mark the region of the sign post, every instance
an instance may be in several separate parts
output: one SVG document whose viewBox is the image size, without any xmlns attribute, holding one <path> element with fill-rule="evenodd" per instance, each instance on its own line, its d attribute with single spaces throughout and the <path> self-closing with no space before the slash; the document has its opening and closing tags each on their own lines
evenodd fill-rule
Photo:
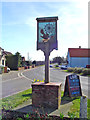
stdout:
<svg viewBox="0 0 90 120">
<path fill-rule="evenodd" d="M 45 58 L 45 83 L 49 83 L 49 56 L 51 51 L 52 53 L 53 49 L 56 49 L 57 51 L 57 23 L 58 17 L 44 17 L 42 18 L 36 18 L 37 22 L 37 50 L 42 50 L 44 52 Z"/>
<path fill-rule="evenodd" d="M 39 18 L 35 19 L 37 20 L 37 50 L 42 50 L 44 52 L 45 60 L 45 80 L 44 84 L 43 82 L 37 82 L 32 84 L 32 105 L 37 106 L 39 106 L 37 105 L 50 108 L 52 107 L 57 109 L 57 108 L 59 109 L 60 108 L 61 98 L 61 85 L 63 84 L 59 83 L 54 83 L 50 82 L 49 77 L 49 56 L 51 52 L 52 52 L 54 48 L 55 49 L 57 50 L 57 23 L 58 17 L 42 17 L 44 18 Z M 53 97 L 52 95 L 53 93 Z"/>
<path fill-rule="evenodd" d="M 49 45 L 46 41 L 45 46 L 45 53 L 44 51 L 45 59 L 45 83 L 49 83 L 49 51 L 48 53 L 49 49 Z"/>
</svg>

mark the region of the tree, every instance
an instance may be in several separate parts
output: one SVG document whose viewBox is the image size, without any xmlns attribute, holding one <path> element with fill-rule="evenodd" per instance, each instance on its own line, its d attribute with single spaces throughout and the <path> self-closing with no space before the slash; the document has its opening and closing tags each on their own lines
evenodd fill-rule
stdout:
<svg viewBox="0 0 90 120">
<path fill-rule="evenodd" d="M 34 64 L 36 65 L 36 61 L 35 60 L 31 63 Z"/>
<path fill-rule="evenodd" d="M 53 58 L 53 63 L 58 63 L 60 65 L 63 61 L 63 60 L 60 56 L 58 57 Z"/>
<path fill-rule="evenodd" d="M 19 52 L 16 52 L 15 55 L 18 56 L 18 67 L 22 67 L 22 58 Z"/>
<path fill-rule="evenodd" d="M 16 52 L 15 55 L 20 56 L 21 56 L 19 52 Z"/>
</svg>

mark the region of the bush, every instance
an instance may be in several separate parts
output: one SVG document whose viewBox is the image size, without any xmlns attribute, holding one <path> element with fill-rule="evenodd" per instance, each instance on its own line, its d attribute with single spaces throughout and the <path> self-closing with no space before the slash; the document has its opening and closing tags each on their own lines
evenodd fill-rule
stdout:
<svg viewBox="0 0 90 120">
<path fill-rule="evenodd" d="M 77 68 L 79 67 L 71 68 L 71 67 L 67 69 L 69 71 L 67 72 L 72 72 L 78 74 L 82 73 L 80 74 L 82 75 L 90 75 L 90 68 Z"/>
<path fill-rule="evenodd" d="M 82 73 L 83 68 L 79 68 L 75 67 L 73 72 L 76 73 Z"/>
<path fill-rule="evenodd" d="M 70 67 L 66 70 L 68 70 L 68 72 L 73 72 L 74 70 L 75 69 Z"/>
<path fill-rule="evenodd" d="M 90 69 L 86 68 L 82 70 L 83 75 L 90 75 Z"/>
<path fill-rule="evenodd" d="M 6 56 L 6 62 L 8 67 L 12 70 L 17 70 L 18 68 L 18 56 L 16 55 L 12 55 L 10 56 Z"/>
<path fill-rule="evenodd" d="M 60 67 L 57 65 L 55 65 L 55 67 Z"/>
</svg>

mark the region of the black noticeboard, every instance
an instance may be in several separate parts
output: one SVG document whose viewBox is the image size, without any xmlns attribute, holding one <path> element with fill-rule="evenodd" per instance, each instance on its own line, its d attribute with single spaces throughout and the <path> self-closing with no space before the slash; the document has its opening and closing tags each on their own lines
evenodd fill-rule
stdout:
<svg viewBox="0 0 90 120">
<path fill-rule="evenodd" d="M 82 96 L 81 86 L 79 76 L 75 74 L 70 74 L 72 75 L 66 76 L 65 86 L 64 91 L 64 96 L 74 97 L 81 96 Z"/>
</svg>

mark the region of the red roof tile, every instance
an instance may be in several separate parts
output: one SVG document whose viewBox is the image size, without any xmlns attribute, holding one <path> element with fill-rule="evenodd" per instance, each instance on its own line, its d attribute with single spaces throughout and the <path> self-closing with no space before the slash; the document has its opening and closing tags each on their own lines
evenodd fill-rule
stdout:
<svg viewBox="0 0 90 120">
<path fill-rule="evenodd" d="M 12 53 L 7 51 L 3 51 L 3 54 L 8 55 L 12 55 Z"/>
<path fill-rule="evenodd" d="M 68 48 L 68 50 L 71 58 L 72 57 L 90 57 L 90 49 L 84 48 Z"/>
</svg>

